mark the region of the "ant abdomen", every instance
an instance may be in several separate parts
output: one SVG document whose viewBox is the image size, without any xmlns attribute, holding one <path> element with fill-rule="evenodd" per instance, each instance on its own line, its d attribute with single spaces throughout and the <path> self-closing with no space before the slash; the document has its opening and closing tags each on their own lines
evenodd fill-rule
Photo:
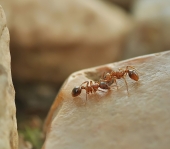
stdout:
<svg viewBox="0 0 170 149">
<path fill-rule="evenodd" d="M 140 80 L 139 79 L 139 77 L 136 71 L 134 70 L 128 70 L 128 74 L 130 78 L 136 81 Z"/>
<path fill-rule="evenodd" d="M 110 89 L 110 87 L 109 87 L 107 82 L 103 81 L 102 80 L 99 84 L 99 87 L 102 89 Z"/>
</svg>

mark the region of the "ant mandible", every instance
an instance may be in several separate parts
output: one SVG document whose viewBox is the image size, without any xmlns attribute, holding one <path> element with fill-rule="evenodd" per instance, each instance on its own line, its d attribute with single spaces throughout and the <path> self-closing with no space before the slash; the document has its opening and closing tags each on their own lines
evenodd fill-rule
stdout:
<svg viewBox="0 0 170 149">
<path fill-rule="evenodd" d="M 106 83 L 108 82 L 102 81 L 98 82 L 90 81 L 86 81 L 84 82 L 79 86 L 74 87 L 72 91 L 72 96 L 75 97 L 81 94 L 82 89 L 86 90 L 86 101 L 87 99 L 87 94 L 94 93 L 97 91 L 103 91 L 98 88 L 109 90 L 110 88 L 108 84 Z M 85 86 L 82 84 L 86 84 Z"/>
<path fill-rule="evenodd" d="M 134 68 L 136 67 L 131 66 L 127 66 L 126 69 L 123 69 L 119 68 L 119 71 L 112 71 L 109 73 L 104 74 L 106 73 L 104 73 L 102 78 L 99 80 L 104 81 L 109 85 L 109 86 L 115 82 L 118 90 L 118 87 L 116 79 L 120 79 L 123 78 L 125 82 L 127 90 L 128 93 L 128 87 L 127 82 L 125 76 L 128 74 L 130 78 L 136 81 L 140 80 L 139 79 L 139 76 L 137 72 L 139 72 Z"/>
</svg>

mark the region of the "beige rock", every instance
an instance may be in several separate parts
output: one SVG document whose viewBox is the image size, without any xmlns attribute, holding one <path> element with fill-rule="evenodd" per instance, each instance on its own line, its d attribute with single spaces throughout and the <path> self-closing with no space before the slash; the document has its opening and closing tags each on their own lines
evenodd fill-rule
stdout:
<svg viewBox="0 0 170 149">
<path fill-rule="evenodd" d="M 6 18 L 3 10 L 1 6 L 0 7 L 0 54 L 0 149 L 17 149 L 18 147 L 18 136 L 17 132 L 16 115 L 16 111 L 15 102 L 14 97 L 15 99 L 15 93 L 11 77 L 11 69 L 10 65 L 11 61 L 9 49 L 9 34 L 8 29 L 6 26 Z"/>
<path fill-rule="evenodd" d="M 99 1 L 83 0 L 50 0 L 46 1 L 34 0 L 13 0 L 15 1 L 7 0 L 0 0 L 1 3 L 4 8 L 7 15 L 8 25 L 10 31 L 11 39 L 12 71 L 16 93 L 16 98 L 20 103 L 24 103 L 20 106 L 29 111 L 48 111 L 50 105 L 63 81 L 74 71 L 115 61 L 119 59 L 124 48 L 123 47 L 124 40 L 132 25 L 128 15 L 123 10 L 118 7 L 114 6 L 111 7 L 106 5 Z"/>
<path fill-rule="evenodd" d="M 127 49 L 125 53 L 124 52 L 125 58 L 127 58 L 146 54 L 163 51 L 168 50 L 170 49 L 170 15 L 169 11 L 170 1 L 168 0 L 138 0 L 134 2 L 133 10 L 133 14 L 132 12 L 135 22 L 136 20 L 136 26 L 133 30 L 128 38 L 126 49 Z"/>
<path fill-rule="evenodd" d="M 135 0 L 102 0 L 106 2 L 107 1 L 111 3 L 116 4 L 122 7 L 127 10 L 131 10 L 132 5 Z"/>
<path fill-rule="evenodd" d="M 29 142 L 24 140 L 24 138 L 21 134 L 19 137 L 19 149 L 33 149 L 32 144 Z"/>
<path fill-rule="evenodd" d="M 118 7 L 114 6 L 111 8 L 99 1 L 83 0 L 57 0 L 43 1 L 35 0 L 19 1 L 1 0 L 8 15 L 8 23 L 11 34 L 11 50 L 13 58 L 12 60 L 13 78 L 18 81 L 27 82 L 39 81 L 60 83 L 64 81 L 69 74 L 77 70 L 103 64 L 117 60 L 123 50 L 122 43 L 123 45 L 125 37 L 131 26 L 131 21 L 126 13 Z"/>
<path fill-rule="evenodd" d="M 170 94 L 169 90 L 170 86 L 169 79 L 170 81 L 170 51 L 164 52 L 140 57 L 106 65 L 84 70 L 74 73 L 69 77 L 63 85 L 50 110 L 46 123 L 46 130 L 47 134 L 45 143 L 43 149 L 55 149 L 56 147 L 59 149 L 76 149 L 74 148 L 89 149 L 114 149 L 112 148 L 121 149 L 170 149 L 170 144 L 169 140 L 170 136 Z M 86 94 L 84 90 L 82 92 L 79 96 L 73 98 L 70 93 L 74 87 L 80 85 L 83 81 L 90 80 L 98 80 L 103 71 L 116 70 L 119 68 L 123 68 L 130 65 L 134 66 L 139 72 L 139 81 L 135 82 L 126 75 L 129 91 L 129 96 L 127 93 L 125 84 L 123 80 L 118 80 L 118 91 L 113 85 L 111 91 L 101 92 L 98 91 L 94 94 L 89 94 L 86 102 Z"/>
</svg>

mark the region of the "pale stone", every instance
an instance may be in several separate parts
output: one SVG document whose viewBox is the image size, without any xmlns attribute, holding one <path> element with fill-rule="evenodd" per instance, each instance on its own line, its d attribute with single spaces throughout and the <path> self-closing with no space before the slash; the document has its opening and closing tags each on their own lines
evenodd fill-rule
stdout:
<svg viewBox="0 0 170 149">
<path fill-rule="evenodd" d="M 119 62 L 88 69 L 73 73 L 66 81 L 63 85 L 59 93 L 54 102 L 48 115 L 45 128 L 46 128 L 46 140 L 43 149 L 73 149 L 77 148 L 86 149 L 114 149 L 112 148 L 121 149 L 170 149 L 170 140 L 169 142 L 170 134 L 170 90 L 169 92 L 170 84 L 169 82 L 170 78 L 170 51 L 164 52 L 135 58 Z M 103 93 L 98 91 L 94 94 L 89 94 L 86 102 L 86 94 L 84 89 L 80 95 L 76 97 L 72 97 L 71 92 L 75 86 L 79 86 L 82 82 L 92 80 L 98 80 L 104 71 L 108 72 L 112 70 L 118 70 L 118 68 L 124 68 L 130 65 L 135 67 L 139 72 L 139 81 L 137 82 L 130 79 L 127 74 L 126 79 L 128 84 L 129 94 L 128 96 L 124 80 L 118 80 L 118 91 L 113 84 L 112 89 Z"/>
<path fill-rule="evenodd" d="M 100 1 L 82 0 L 60 0 L 52 1 L 54 0 L 45 1 L 33 0 L 19 1 L 1 0 L 4 7 L 7 13 L 8 24 L 11 35 L 11 53 L 13 57 L 12 62 L 13 77 L 16 81 L 25 82 L 43 81 L 46 82 L 59 83 L 63 82 L 68 75 L 74 71 L 111 62 L 119 59 L 123 50 L 123 44 L 126 36 L 132 26 L 130 17 L 120 8 L 115 6 L 109 7 Z"/>
<path fill-rule="evenodd" d="M 8 29 L 6 26 L 6 18 L 3 10 L 1 6 L 0 7 L 0 54 L 0 149 L 17 149 L 18 147 L 18 136 L 17 131 L 16 116 L 15 97 L 15 93 L 11 77 L 11 59 L 9 49 L 9 34 Z"/>
<path fill-rule="evenodd" d="M 103 0 L 104 2 L 108 1 L 109 3 L 108 4 L 112 3 L 120 6 L 121 7 L 122 7 L 127 10 L 129 10 L 127 11 L 131 10 L 131 8 L 133 4 L 133 2 L 136 0 Z"/>
<path fill-rule="evenodd" d="M 29 142 L 24 140 L 24 138 L 21 134 L 19 137 L 19 149 L 33 149 L 32 144 Z"/>
<path fill-rule="evenodd" d="M 116 61 L 121 58 L 121 53 L 124 51 L 123 44 L 127 34 L 131 28 L 132 24 L 131 20 L 127 14 L 121 8 L 114 6 L 111 7 L 97 0 L 50 0 L 46 1 L 34 0 L 13 0 L 15 1 L 7 0 L 0 0 L 3 7 L 6 13 L 11 37 L 12 72 L 15 86 L 17 100 L 23 103 L 22 108 L 35 111 L 47 111 L 49 108 L 59 88 L 65 79 L 73 72 L 82 69 Z"/>
<path fill-rule="evenodd" d="M 128 38 L 126 48 L 124 55 L 124 58 L 128 58 L 146 54 L 164 51 L 170 49 L 170 6 L 170 1 L 168 0 L 136 0 L 133 6 L 132 13 L 134 20 L 136 23 L 136 25 L 131 33 Z"/>
</svg>

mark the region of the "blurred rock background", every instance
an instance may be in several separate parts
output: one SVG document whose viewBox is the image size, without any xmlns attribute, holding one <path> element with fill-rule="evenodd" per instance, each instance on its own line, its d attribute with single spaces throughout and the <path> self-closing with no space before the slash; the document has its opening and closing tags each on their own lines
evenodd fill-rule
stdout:
<svg viewBox="0 0 170 149">
<path fill-rule="evenodd" d="M 170 46 L 170 0 L 80 0 L 51 0 L 47 1 L 33 0 L 0 0 L 0 4 L 4 9 L 10 34 L 10 46 L 12 61 L 12 73 L 14 85 L 16 92 L 17 115 L 19 130 L 25 136 L 26 140 L 30 141 L 35 149 L 40 148 L 42 140 L 41 127 L 44 119 L 60 87 L 65 79 L 73 72 L 78 70 L 121 60 L 141 55 L 162 51 L 169 50 Z"/>
</svg>

